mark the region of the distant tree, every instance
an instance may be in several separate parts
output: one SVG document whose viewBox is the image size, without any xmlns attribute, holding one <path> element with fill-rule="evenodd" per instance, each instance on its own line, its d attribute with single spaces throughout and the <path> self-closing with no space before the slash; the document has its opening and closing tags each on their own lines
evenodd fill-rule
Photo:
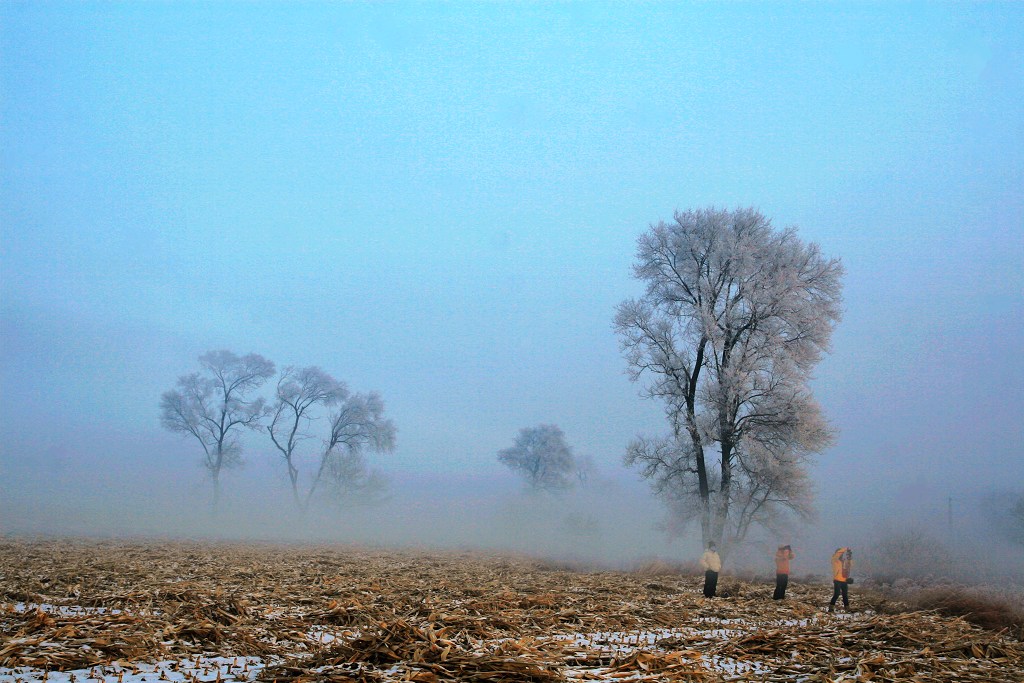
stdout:
<svg viewBox="0 0 1024 683">
<path fill-rule="evenodd" d="M 238 440 L 238 428 L 258 429 L 261 418 L 265 415 L 265 401 L 262 397 L 251 398 L 251 394 L 274 374 L 274 363 L 253 352 L 241 357 L 227 350 L 209 351 L 198 358 L 202 371 L 179 377 L 176 388 L 164 393 L 161 399 L 161 423 L 167 430 L 191 435 L 199 442 L 205 455 L 203 463 L 212 476 L 214 490 L 213 505 L 216 510 L 220 496 L 220 475 L 223 468 L 240 464 L 241 446 Z"/>
<path fill-rule="evenodd" d="M 598 474 L 598 469 L 592 457 L 587 454 L 575 456 L 575 476 L 579 484 L 584 487 L 588 486 L 591 482 Z"/>
<path fill-rule="evenodd" d="M 334 492 L 336 502 L 371 502 L 381 497 L 387 484 L 386 479 L 378 472 L 367 468 L 364 457 L 367 452 L 386 453 L 394 451 L 397 430 L 393 422 L 384 417 L 384 405 L 380 395 L 372 392 L 367 394 L 355 394 L 341 399 L 329 418 L 330 430 L 320 453 L 319 465 L 306 497 L 307 506 L 320 485 Z"/>
<path fill-rule="evenodd" d="M 982 510 L 988 525 L 999 537 L 1014 544 L 1024 548 L 1024 492 L 1005 490 L 988 493 L 982 501 Z"/>
<path fill-rule="evenodd" d="M 1024 494 L 1017 497 L 1017 499 L 1010 509 L 1008 516 L 1008 537 L 1020 546 L 1024 547 Z"/>
<path fill-rule="evenodd" d="M 522 477 L 530 491 L 545 491 L 552 492 L 566 490 L 572 486 L 574 477 L 581 471 L 576 458 L 565 440 L 564 434 L 560 428 L 554 425 L 541 425 L 537 427 L 521 429 L 512 447 L 499 451 L 497 459 Z"/>
<path fill-rule="evenodd" d="M 390 480 L 381 470 L 369 467 L 364 454 L 344 449 L 330 454 L 322 479 L 329 500 L 336 505 L 344 507 L 357 506 L 370 506 L 379 504 L 387 500 Z"/>
<path fill-rule="evenodd" d="M 285 461 L 295 504 L 301 510 L 304 506 L 298 490 L 299 467 L 296 458 L 296 450 L 301 441 L 314 438 L 311 428 L 312 421 L 318 417 L 317 410 L 334 406 L 348 397 L 348 391 L 345 385 L 315 366 L 300 368 L 289 366 L 282 371 L 277 383 L 274 400 L 271 406 L 269 423 L 266 428 L 273 443 Z"/>
<path fill-rule="evenodd" d="M 726 548 L 742 541 L 753 525 L 773 526 L 787 512 L 807 517 L 813 512 L 806 468 L 809 457 L 831 443 L 832 433 L 808 387 L 812 369 L 829 346 L 831 334 L 840 317 L 842 265 L 835 259 L 824 258 L 816 244 L 800 242 L 794 229 L 775 230 L 765 216 L 753 209 L 730 211 L 709 209 L 677 213 L 672 224 L 660 223 L 639 237 L 633 275 L 647 285 L 644 296 L 621 303 L 614 322 L 633 380 L 649 379 L 643 395 L 661 400 L 671 430 L 666 436 L 639 438 L 629 445 L 624 462 L 637 467 L 678 516 L 699 519 L 703 538 Z"/>
<path fill-rule="evenodd" d="M 954 549 L 946 545 L 923 528 L 911 526 L 884 529 L 870 544 L 870 572 L 873 579 L 888 583 L 903 579 L 912 579 L 920 581 L 951 580 L 963 577 L 964 567 Z"/>
</svg>

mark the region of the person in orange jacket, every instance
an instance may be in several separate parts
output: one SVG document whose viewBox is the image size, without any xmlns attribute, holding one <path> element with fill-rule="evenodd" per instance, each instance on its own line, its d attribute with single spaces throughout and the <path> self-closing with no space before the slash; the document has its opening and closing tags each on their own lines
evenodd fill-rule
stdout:
<svg viewBox="0 0 1024 683">
<path fill-rule="evenodd" d="M 788 586 L 788 577 L 790 570 L 790 562 L 795 556 L 789 544 L 778 547 L 775 557 L 776 569 L 776 587 L 772 598 L 776 600 L 784 599 L 787 586 Z"/>
<path fill-rule="evenodd" d="M 849 609 L 848 588 L 848 584 L 851 580 L 852 562 L 852 550 L 847 547 L 841 547 L 836 550 L 832 556 L 831 561 L 833 577 L 834 592 L 828 610 L 833 613 L 836 602 L 840 595 L 842 596 L 844 609 Z"/>
</svg>

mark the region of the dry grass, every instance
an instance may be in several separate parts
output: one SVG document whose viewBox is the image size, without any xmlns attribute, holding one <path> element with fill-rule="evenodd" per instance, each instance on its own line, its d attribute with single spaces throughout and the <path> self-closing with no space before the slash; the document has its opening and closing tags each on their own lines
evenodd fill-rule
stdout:
<svg viewBox="0 0 1024 683">
<path fill-rule="evenodd" d="M 685 568 L 657 565 L 633 572 L 569 571 L 527 559 L 457 553 L 392 552 L 338 547 L 0 540 L 0 667 L 28 666 L 63 671 L 124 661 L 172 660 L 201 655 L 258 656 L 266 665 L 260 679 L 283 681 L 489 681 L 493 682 L 599 680 L 669 681 L 788 680 L 989 681 L 1015 681 L 1024 664 L 1024 644 L 957 618 L 928 611 L 879 616 L 872 611 L 833 616 L 822 612 L 832 590 L 827 585 L 794 583 L 783 603 L 770 600 L 772 586 L 722 576 L 720 600 L 700 596 L 701 577 L 680 574 Z M 851 598 L 856 607 L 881 606 L 886 599 L 854 587 Z"/>
<path fill-rule="evenodd" d="M 641 576 L 661 576 L 690 577 L 703 576 L 703 571 L 696 562 L 670 562 L 660 559 L 655 559 L 643 562 L 634 567 L 632 572 Z"/>
<path fill-rule="evenodd" d="M 907 602 L 916 609 L 933 611 L 946 616 L 961 617 L 971 623 L 992 631 L 1003 631 L 1024 642 L 1024 611 L 1009 602 L 1003 597 L 989 594 L 979 589 L 960 586 L 936 586 L 918 591 L 909 596 Z"/>
</svg>

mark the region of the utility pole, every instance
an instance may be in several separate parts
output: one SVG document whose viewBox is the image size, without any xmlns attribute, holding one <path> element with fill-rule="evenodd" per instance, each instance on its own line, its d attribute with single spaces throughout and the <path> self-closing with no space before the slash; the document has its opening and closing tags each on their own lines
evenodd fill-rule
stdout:
<svg viewBox="0 0 1024 683">
<path fill-rule="evenodd" d="M 954 536 L 953 529 L 953 498 L 950 494 L 947 499 L 947 509 L 948 527 L 949 537 L 952 542 Z"/>
</svg>

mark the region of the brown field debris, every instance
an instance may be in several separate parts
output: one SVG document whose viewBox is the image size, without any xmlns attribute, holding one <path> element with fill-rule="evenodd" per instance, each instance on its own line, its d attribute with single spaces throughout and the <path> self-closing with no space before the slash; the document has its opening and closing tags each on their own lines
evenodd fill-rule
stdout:
<svg viewBox="0 0 1024 683">
<path fill-rule="evenodd" d="M 451 552 L 379 551 L 346 547 L 0 539 L 0 667 L 25 667 L 61 671 L 132 661 L 180 660 L 201 655 L 254 656 L 264 661 L 259 680 L 360 682 L 411 681 L 549 682 L 588 680 L 659 681 L 805 680 L 810 681 L 1017 681 L 1024 666 L 1024 644 L 1007 634 L 983 630 L 963 619 L 927 610 L 884 615 L 873 597 L 851 591 L 858 614 L 823 614 L 829 586 L 791 583 L 789 598 L 779 603 L 770 599 L 772 586 L 735 580 L 731 597 L 706 601 L 700 594 L 700 579 L 663 572 L 571 572 L 526 559 Z"/>
</svg>

